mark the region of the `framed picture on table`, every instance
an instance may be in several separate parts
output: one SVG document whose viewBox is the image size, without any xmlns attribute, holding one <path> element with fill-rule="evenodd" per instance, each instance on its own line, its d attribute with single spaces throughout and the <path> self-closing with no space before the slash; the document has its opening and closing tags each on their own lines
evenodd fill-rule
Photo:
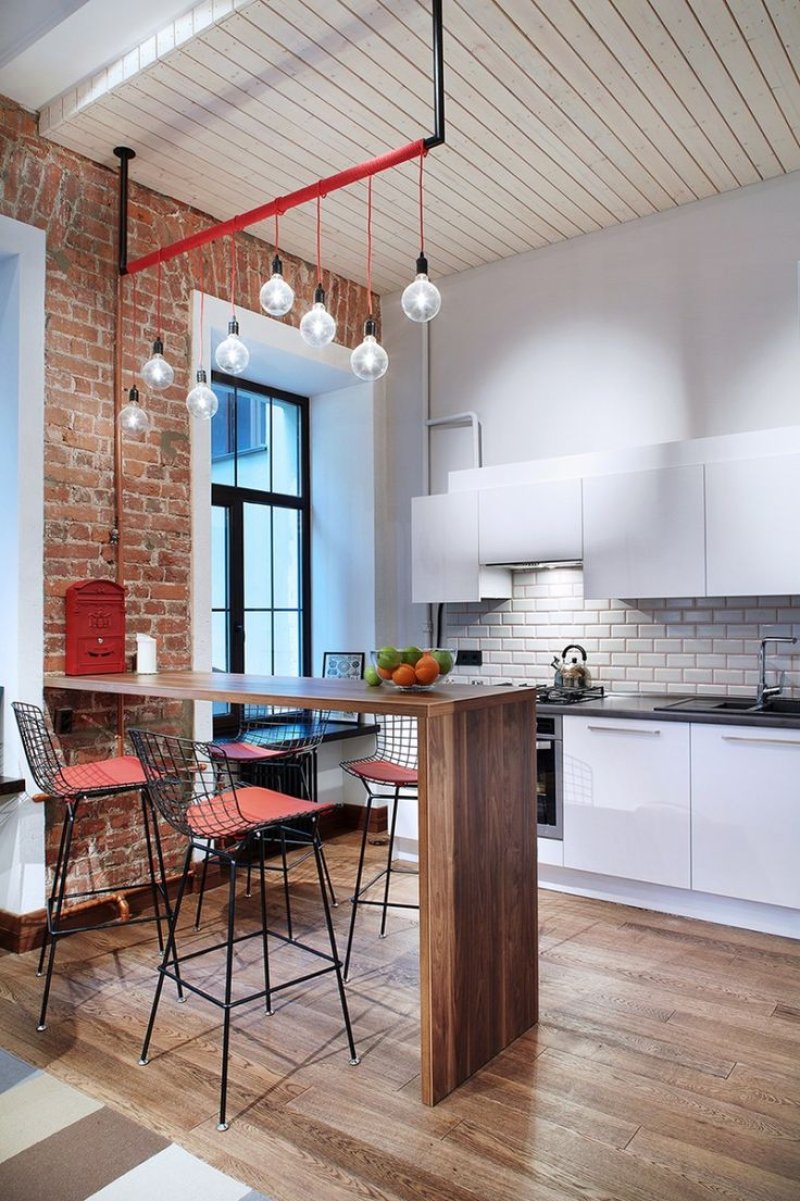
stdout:
<svg viewBox="0 0 800 1201">
<path fill-rule="evenodd" d="M 323 657 L 322 674 L 324 678 L 359 680 L 363 678 L 365 659 L 365 652 L 324 652 Z M 358 713 L 333 711 L 329 715 L 329 721 L 359 724 L 362 716 Z"/>
</svg>

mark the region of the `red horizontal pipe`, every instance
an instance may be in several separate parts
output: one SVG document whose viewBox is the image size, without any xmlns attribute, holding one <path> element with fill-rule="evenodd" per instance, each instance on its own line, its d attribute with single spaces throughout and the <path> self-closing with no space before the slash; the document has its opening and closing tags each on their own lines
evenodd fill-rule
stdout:
<svg viewBox="0 0 800 1201">
<path fill-rule="evenodd" d="M 282 197 L 278 197 L 266 204 L 150 253 L 127 264 L 126 273 L 132 275 L 224 236 L 235 233 L 256 223 L 267 219 L 276 213 L 280 215 L 290 209 L 339 189 L 415 158 L 428 151 L 423 138 L 362 163 Z"/>
</svg>

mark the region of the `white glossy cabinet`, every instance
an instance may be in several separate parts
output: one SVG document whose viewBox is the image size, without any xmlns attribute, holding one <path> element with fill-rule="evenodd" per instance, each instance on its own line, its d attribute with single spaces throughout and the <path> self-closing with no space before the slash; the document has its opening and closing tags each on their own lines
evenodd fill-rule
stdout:
<svg viewBox="0 0 800 1201">
<path fill-rule="evenodd" d="M 683 888 L 690 887 L 690 729 L 689 724 L 565 715 L 563 722 L 564 783 L 564 867 Z"/>
<path fill-rule="evenodd" d="M 706 593 L 703 465 L 695 464 L 585 478 L 583 486 L 584 597 L 595 599 L 635 597 L 702 596 Z"/>
<path fill-rule="evenodd" d="M 562 867 L 564 862 L 563 841 L 559 839 L 553 839 L 542 837 L 537 838 L 538 860 L 539 864 L 557 866 Z"/>
<path fill-rule="evenodd" d="M 412 602 L 417 603 L 438 603 L 476 601 L 486 597 L 511 597 L 511 573 L 499 568 L 481 568 L 479 564 L 478 543 L 478 495 L 472 491 L 412 498 Z"/>
<path fill-rule="evenodd" d="M 796 594 L 800 589 L 800 539 L 797 533 L 797 506 L 800 454 L 757 459 L 709 463 L 706 468 L 707 538 L 707 594 L 715 596 Z"/>
<path fill-rule="evenodd" d="M 692 775 L 692 887 L 698 891 L 800 909 L 800 730 L 695 724 L 691 727 Z"/>
<path fill-rule="evenodd" d="M 541 482 L 482 490 L 479 494 L 479 551 L 481 564 L 515 563 L 531 561 L 581 560 L 583 550 L 581 492 L 581 480 L 576 478 Z"/>
</svg>

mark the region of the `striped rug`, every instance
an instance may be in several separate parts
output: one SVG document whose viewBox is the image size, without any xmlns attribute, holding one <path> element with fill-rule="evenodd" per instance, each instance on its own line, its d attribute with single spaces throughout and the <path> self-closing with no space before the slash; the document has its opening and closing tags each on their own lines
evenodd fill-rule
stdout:
<svg viewBox="0 0 800 1201">
<path fill-rule="evenodd" d="M 262 1194 L 227 1176 L 181 1148 L 59 1080 L 0 1049 L 0 1198 L 4 1201 L 140 1201 L 144 1198 L 166 1196 L 172 1201 L 266 1201 Z"/>
</svg>

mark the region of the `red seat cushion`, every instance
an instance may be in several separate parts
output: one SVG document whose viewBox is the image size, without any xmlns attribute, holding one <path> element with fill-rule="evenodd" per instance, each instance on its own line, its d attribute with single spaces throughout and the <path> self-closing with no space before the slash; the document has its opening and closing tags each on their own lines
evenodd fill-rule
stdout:
<svg viewBox="0 0 800 1201">
<path fill-rule="evenodd" d="M 140 762 L 135 756 L 121 756 L 99 761 L 63 767 L 58 775 L 65 792 L 73 794 L 94 791 L 101 792 L 105 791 L 109 792 L 124 788 L 144 787 L 146 781 Z"/>
<path fill-rule="evenodd" d="M 188 824 L 195 833 L 204 837 L 239 836 L 250 830 L 274 823 L 285 822 L 312 814 L 317 815 L 329 812 L 334 806 L 318 804 L 261 787 L 250 786 L 228 791 L 190 806 L 186 815 Z"/>
<path fill-rule="evenodd" d="M 414 787 L 418 782 L 418 773 L 416 768 L 408 768 L 383 760 L 369 759 L 358 761 L 352 761 L 341 764 L 343 768 L 352 774 L 371 782 Z"/>
<path fill-rule="evenodd" d="M 236 762 L 257 761 L 281 756 L 285 751 L 278 750 L 245 741 L 237 741 L 228 743 L 211 744 L 209 750 L 212 756 L 224 754 L 229 760 Z"/>
</svg>

